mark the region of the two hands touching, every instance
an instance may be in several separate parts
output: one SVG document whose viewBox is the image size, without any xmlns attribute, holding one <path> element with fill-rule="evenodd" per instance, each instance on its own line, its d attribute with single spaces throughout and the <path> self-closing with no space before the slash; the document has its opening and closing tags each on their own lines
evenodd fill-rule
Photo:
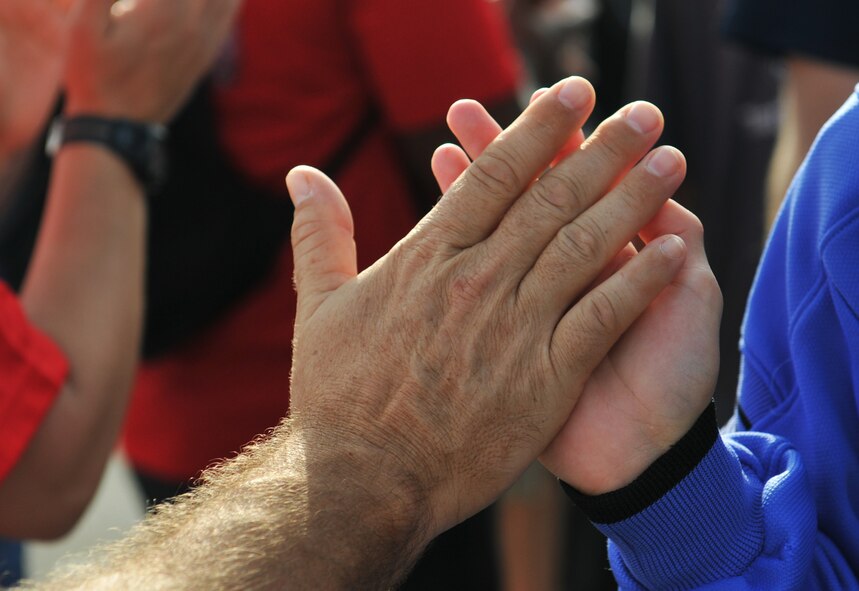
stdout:
<svg viewBox="0 0 859 591">
<path fill-rule="evenodd" d="M 716 373 L 720 293 L 705 258 L 700 222 L 669 198 L 684 177 L 685 165 L 677 150 L 662 147 L 647 155 L 662 128 L 661 114 L 645 102 L 625 107 L 585 141 L 581 129 L 593 106 L 593 89 L 579 78 L 538 93 L 527 112 L 504 133 L 479 104 L 465 100 L 452 106 L 448 122 L 464 148 L 444 145 L 436 154 L 432 167 L 445 195 L 434 211 L 384 259 L 357 277 L 350 211 L 335 186 L 314 171 L 300 167 L 288 177 L 297 208 L 294 233 L 299 304 L 293 391 L 294 416 L 321 415 L 372 427 L 368 443 L 388 448 L 409 479 L 417 467 L 424 473 L 414 482 L 433 496 L 463 504 L 454 511 L 439 509 L 438 526 L 445 527 L 488 502 L 539 453 L 549 469 L 584 493 L 599 494 L 628 484 L 685 433 L 709 401 Z M 40 131 L 61 88 L 67 93 L 67 111 L 164 123 L 174 114 L 217 53 L 240 1 L 96 0 L 16 0 L 0 5 L 3 46 L 0 73 L 19 84 L 5 86 L 0 97 L 1 154 L 28 146 Z M 647 246 L 640 254 L 628 242 L 637 234 Z M 351 408 L 328 414 L 326 405 L 341 405 L 347 399 Z M 333 334 L 346 342 L 325 342 Z"/>
<path fill-rule="evenodd" d="M 357 485 L 424 519 L 418 526 L 429 539 L 490 503 L 538 456 L 551 471 L 585 494 L 601 494 L 628 485 L 687 432 L 711 400 L 718 364 L 718 328 L 722 298 L 705 256 L 700 221 L 669 198 L 683 180 L 686 164 L 678 151 L 664 146 L 648 153 L 662 131 L 662 115 L 649 103 L 630 104 L 608 119 L 585 141 L 581 130 L 595 103 L 591 86 L 575 77 L 538 93 L 524 114 L 503 132 L 478 103 L 463 100 L 452 107 L 447 121 L 463 146 L 441 146 L 432 165 L 444 194 L 436 208 L 386 256 L 358 275 L 351 217 L 345 200 L 332 182 L 313 169 L 298 167 L 286 179 L 296 207 L 293 236 L 298 302 L 292 390 L 292 425 L 320 447 L 363 458 L 348 477 Z M 629 243 L 637 235 L 646 246 L 639 252 Z"/>
</svg>

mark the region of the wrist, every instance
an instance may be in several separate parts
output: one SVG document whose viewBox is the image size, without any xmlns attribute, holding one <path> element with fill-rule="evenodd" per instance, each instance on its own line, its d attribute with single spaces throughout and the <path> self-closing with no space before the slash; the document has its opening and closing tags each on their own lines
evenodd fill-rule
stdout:
<svg viewBox="0 0 859 591">
<path fill-rule="evenodd" d="M 126 119 L 118 119 L 89 115 L 57 118 L 51 126 L 46 147 L 47 155 L 54 156 L 62 146 L 70 144 L 91 144 L 111 153 L 125 164 L 147 194 L 156 194 L 164 184 L 167 172 L 166 144 L 167 130 L 163 125 L 143 123 Z"/>
<path fill-rule="evenodd" d="M 711 402 L 686 434 L 673 446 L 653 462 L 634 480 L 621 488 L 600 494 L 586 494 L 567 483 L 562 483 L 563 488 L 570 498 L 586 513 L 590 520 L 596 523 L 609 523 L 622 521 L 638 513 L 654 503 L 681 482 L 701 461 L 717 442 L 719 434 L 715 416 L 715 405 Z"/>
<path fill-rule="evenodd" d="M 114 100 L 67 91 L 63 112 L 66 117 L 93 116 L 115 119 L 125 119 L 148 124 L 166 124 L 169 118 L 167 114 L 151 107 L 136 105 L 126 100 Z"/>
<path fill-rule="evenodd" d="M 374 513 L 380 521 L 390 522 L 392 527 L 411 533 L 426 528 L 425 517 L 429 514 L 430 504 L 426 491 L 416 476 L 400 462 L 396 460 L 388 447 L 377 446 L 345 429 L 339 429 L 330 425 L 323 427 L 308 425 L 299 418 L 293 422 L 293 436 L 301 439 L 309 472 L 327 480 L 337 480 L 343 485 L 341 494 L 354 496 L 356 502 L 362 502 L 375 507 Z M 397 531 L 390 531 L 395 535 L 402 535 Z"/>
<path fill-rule="evenodd" d="M 290 454 L 298 449 L 304 466 L 309 494 L 317 500 L 310 503 L 316 507 L 314 514 L 320 518 L 309 528 L 322 536 L 328 531 L 336 531 L 342 546 L 337 552 L 343 559 L 340 563 L 346 570 L 351 565 L 353 569 L 405 574 L 433 537 L 431 502 L 421 481 L 392 454 L 389 447 L 375 445 L 350 429 L 342 429 L 319 420 L 298 416 L 291 419 Z M 346 572 L 343 577 L 350 580 L 356 575 Z"/>
</svg>

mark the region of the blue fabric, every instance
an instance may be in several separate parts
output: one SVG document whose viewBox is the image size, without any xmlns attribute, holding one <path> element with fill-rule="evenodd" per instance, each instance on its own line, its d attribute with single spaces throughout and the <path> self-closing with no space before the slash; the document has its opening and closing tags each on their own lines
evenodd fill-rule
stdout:
<svg viewBox="0 0 859 591">
<path fill-rule="evenodd" d="M 856 92 L 821 132 L 793 182 L 764 255 L 750 297 L 741 346 L 743 357 L 739 402 L 751 422 L 751 431 L 724 433 L 700 464 L 658 502 L 623 522 L 598 526 L 610 539 L 610 558 L 621 589 L 859 589 L 859 370 L 859 86 Z"/>
<path fill-rule="evenodd" d="M 10 587 L 19 582 L 22 577 L 22 546 L 20 542 L 14 541 L 9 541 L 0 539 L 0 587 Z"/>
</svg>

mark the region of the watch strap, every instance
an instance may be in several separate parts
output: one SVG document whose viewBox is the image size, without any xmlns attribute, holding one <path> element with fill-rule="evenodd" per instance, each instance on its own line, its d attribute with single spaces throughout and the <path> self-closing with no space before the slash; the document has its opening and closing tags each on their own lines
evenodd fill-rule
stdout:
<svg viewBox="0 0 859 591">
<path fill-rule="evenodd" d="M 86 115 L 65 118 L 61 116 L 53 122 L 47 140 L 46 151 L 49 156 L 54 156 L 62 146 L 71 143 L 84 142 L 97 144 L 107 148 L 124 161 L 148 194 L 156 193 L 164 183 L 167 170 L 167 161 L 165 151 L 165 144 L 168 134 L 167 128 L 163 125 L 116 118 L 108 118 Z"/>
</svg>

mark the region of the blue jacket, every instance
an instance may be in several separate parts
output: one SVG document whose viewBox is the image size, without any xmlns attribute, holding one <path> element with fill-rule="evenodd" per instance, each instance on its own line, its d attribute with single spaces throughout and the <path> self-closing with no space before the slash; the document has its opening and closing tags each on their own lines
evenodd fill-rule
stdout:
<svg viewBox="0 0 859 591">
<path fill-rule="evenodd" d="M 824 127 L 793 182 L 766 249 L 750 297 L 741 344 L 743 359 L 737 416 L 723 434 L 716 431 L 712 410 L 705 414 L 687 436 L 629 487 L 608 495 L 583 499 L 582 506 L 610 540 L 610 560 L 621 589 L 859 589 L 859 316 L 859 86 L 857 91 Z"/>
</svg>

